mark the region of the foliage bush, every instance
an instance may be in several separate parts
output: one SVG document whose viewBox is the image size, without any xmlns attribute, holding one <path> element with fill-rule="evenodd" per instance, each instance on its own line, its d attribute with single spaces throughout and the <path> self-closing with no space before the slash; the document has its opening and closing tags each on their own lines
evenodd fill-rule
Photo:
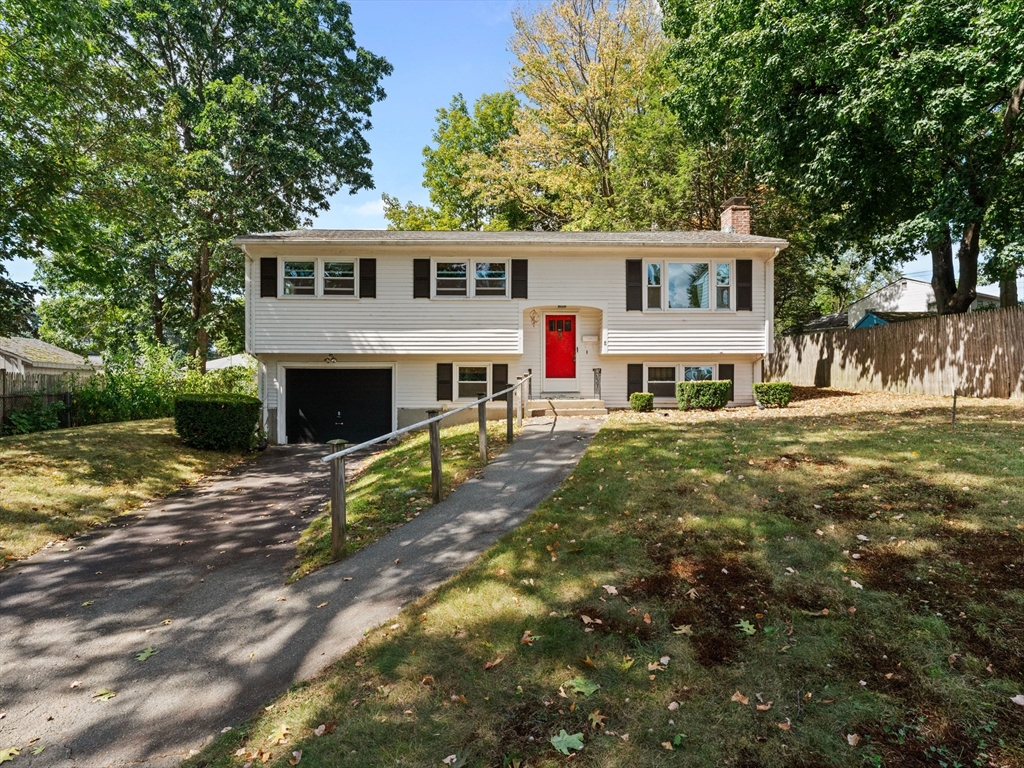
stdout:
<svg viewBox="0 0 1024 768">
<path fill-rule="evenodd" d="M 791 400 L 792 396 L 792 384 L 788 382 L 766 382 L 764 383 L 753 383 L 753 390 L 756 401 L 761 405 L 765 407 L 778 407 L 783 408 L 787 406 Z"/>
<path fill-rule="evenodd" d="M 174 399 L 181 394 L 238 394 L 256 396 L 255 363 L 201 373 L 196 360 L 175 353 L 168 347 L 149 343 L 141 345 L 140 351 L 113 355 L 104 360 L 104 369 L 90 378 L 72 384 L 72 423 L 77 426 L 120 421 L 168 417 L 174 414 Z"/>
<path fill-rule="evenodd" d="M 256 433 L 262 405 L 258 398 L 239 394 L 183 394 L 174 399 L 174 415 L 175 429 L 185 445 L 195 448 L 221 450 L 250 450 L 255 448 L 257 440 Z"/>
<path fill-rule="evenodd" d="M 642 412 L 648 412 L 653 411 L 654 401 L 654 394 L 647 392 L 633 392 L 629 398 L 630 406 L 633 411 Z"/>
<path fill-rule="evenodd" d="M 680 410 L 717 410 L 725 407 L 728 402 L 732 383 L 729 379 L 718 381 L 686 381 L 677 383 L 677 399 Z"/>
<path fill-rule="evenodd" d="M 64 404 L 60 402 L 44 403 L 41 395 L 36 395 L 31 405 L 12 413 L 9 418 L 10 426 L 4 430 L 12 435 L 21 435 L 48 430 L 57 429 L 60 425 L 60 417 L 64 410 Z"/>
</svg>

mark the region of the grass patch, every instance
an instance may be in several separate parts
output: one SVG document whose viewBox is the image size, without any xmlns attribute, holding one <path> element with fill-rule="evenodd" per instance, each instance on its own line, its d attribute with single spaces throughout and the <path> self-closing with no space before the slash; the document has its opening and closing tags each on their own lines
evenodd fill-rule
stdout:
<svg viewBox="0 0 1024 768">
<path fill-rule="evenodd" d="M 347 485 L 346 506 L 347 530 L 345 557 L 378 540 L 386 533 L 412 519 L 433 505 L 430 484 L 429 432 L 409 433 L 398 445 L 379 454 Z M 478 427 L 475 422 L 441 429 L 442 459 L 442 498 L 483 469 L 479 459 Z M 329 501 L 323 513 L 316 517 L 301 534 L 297 547 L 298 566 L 287 581 L 292 582 L 332 562 L 330 542 L 331 534 L 330 505 Z M 488 422 L 488 456 L 491 460 L 507 448 L 507 427 L 504 421 Z"/>
<path fill-rule="evenodd" d="M 950 433 L 945 399 L 833 394 L 829 399 L 796 399 L 788 410 L 613 415 L 567 482 L 526 521 L 464 572 L 375 631 L 322 677 L 293 689 L 257 718 L 220 738 L 186 764 L 240 768 L 245 762 L 285 767 L 294 750 L 302 750 L 301 766 L 441 766 L 448 755 L 464 766 L 559 766 L 567 762 L 550 741 L 561 733 L 583 735 L 577 765 L 600 766 L 1024 766 L 1024 709 L 1009 700 L 1024 691 L 1024 486 L 1024 408 L 993 401 L 961 401 L 957 431 Z"/>
<path fill-rule="evenodd" d="M 170 418 L 89 426 L 0 438 L 0 564 L 26 557 L 51 541 L 68 538 L 207 475 L 237 462 L 242 454 L 188 449 L 181 445 Z"/>
</svg>

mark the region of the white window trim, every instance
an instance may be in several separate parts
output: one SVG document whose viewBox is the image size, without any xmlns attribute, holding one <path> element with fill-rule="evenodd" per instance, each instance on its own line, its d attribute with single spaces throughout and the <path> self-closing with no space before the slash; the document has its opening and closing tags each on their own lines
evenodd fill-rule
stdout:
<svg viewBox="0 0 1024 768">
<path fill-rule="evenodd" d="M 348 301 L 360 298 L 359 293 L 359 257 L 305 257 L 297 256 L 295 257 L 278 257 L 278 286 L 277 290 L 278 298 L 289 300 L 299 300 L 326 299 L 332 301 L 339 300 Z M 328 262 L 352 262 L 354 266 L 354 295 L 329 295 L 324 293 L 324 264 Z M 286 262 L 310 262 L 314 262 L 314 295 L 286 295 L 284 291 Z"/>
<path fill-rule="evenodd" d="M 668 258 L 660 260 L 652 259 L 643 261 L 643 312 L 717 313 L 736 312 L 735 283 L 735 259 L 726 259 L 708 258 L 704 259 L 684 258 Z M 690 307 L 668 307 L 668 263 L 687 264 L 707 264 L 709 268 L 709 304 L 708 308 Z M 717 272 L 716 267 L 720 264 L 728 264 L 730 268 L 730 307 L 717 309 Z M 648 264 L 659 264 L 661 268 L 661 307 L 651 307 L 648 303 Z"/>
<path fill-rule="evenodd" d="M 491 300 L 510 300 L 511 286 L 511 259 L 435 257 L 431 259 L 430 288 L 430 298 L 444 301 L 449 300 L 463 301 L 468 299 Z M 463 296 L 437 295 L 437 265 L 439 263 L 458 263 L 465 262 L 467 266 L 467 294 Z M 504 263 L 506 268 L 505 291 L 504 295 L 476 295 L 476 267 L 477 263 Z"/>
<path fill-rule="evenodd" d="M 492 364 L 483 362 L 453 362 L 453 402 L 472 402 L 480 397 L 461 397 L 459 393 L 459 367 L 481 367 L 485 368 L 487 372 L 486 391 L 486 396 L 492 395 L 493 377 Z M 461 297 L 441 297 L 444 298 L 463 298 Z"/>
<path fill-rule="evenodd" d="M 649 368 L 654 367 L 674 367 L 676 372 L 675 375 L 675 384 L 678 385 L 683 379 L 685 368 L 692 367 L 710 367 L 712 370 L 712 380 L 719 380 L 718 364 L 707 362 L 686 362 L 682 363 L 672 362 L 645 362 L 643 365 L 643 379 L 644 391 L 648 391 L 649 379 Z M 662 403 L 676 402 L 676 396 L 670 398 L 666 397 L 655 397 L 655 402 Z"/>
</svg>

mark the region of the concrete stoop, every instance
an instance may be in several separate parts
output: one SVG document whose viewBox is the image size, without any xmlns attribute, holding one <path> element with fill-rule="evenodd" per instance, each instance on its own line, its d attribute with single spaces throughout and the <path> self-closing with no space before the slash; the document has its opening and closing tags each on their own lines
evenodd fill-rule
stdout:
<svg viewBox="0 0 1024 768">
<path fill-rule="evenodd" d="M 526 410 L 527 415 L 534 417 L 550 416 L 577 417 L 607 415 L 608 411 L 603 400 L 593 399 L 547 398 L 528 400 Z"/>
</svg>

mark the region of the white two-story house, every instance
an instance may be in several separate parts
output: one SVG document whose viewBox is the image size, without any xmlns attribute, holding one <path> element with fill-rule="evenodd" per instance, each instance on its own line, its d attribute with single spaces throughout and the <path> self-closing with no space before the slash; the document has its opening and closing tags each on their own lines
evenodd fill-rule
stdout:
<svg viewBox="0 0 1024 768">
<path fill-rule="evenodd" d="M 749 209 L 740 201 L 722 211 L 723 231 L 623 232 L 482 232 L 306 230 L 249 235 L 234 240 L 246 255 L 246 349 L 259 360 L 259 392 L 271 443 L 324 442 L 329 439 L 365 440 L 423 419 L 428 410 L 450 408 L 502 389 L 517 377 L 531 372 L 531 399 L 588 399 L 608 408 L 625 408 L 632 391 L 653 391 L 658 405 L 673 405 L 676 382 L 691 379 L 733 380 L 732 405 L 753 404 L 752 383 L 760 378 L 761 361 L 773 348 L 773 262 L 787 241 L 749 235 Z"/>
</svg>

